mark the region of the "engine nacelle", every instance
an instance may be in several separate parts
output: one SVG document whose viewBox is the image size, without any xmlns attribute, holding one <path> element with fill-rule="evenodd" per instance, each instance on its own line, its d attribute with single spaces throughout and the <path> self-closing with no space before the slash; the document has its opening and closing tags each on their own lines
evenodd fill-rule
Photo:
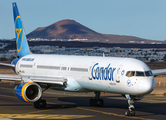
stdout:
<svg viewBox="0 0 166 120">
<path fill-rule="evenodd" d="M 22 83 L 16 86 L 14 90 L 15 91 L 15 95 L 21 100 L 27 102 L 34 102 L 40 99 L 41 95 L 42 95 L 42 91 L 40 86 L 36 83 L 30 82 L 26 82 L 28 83 Z"/>
</svg>

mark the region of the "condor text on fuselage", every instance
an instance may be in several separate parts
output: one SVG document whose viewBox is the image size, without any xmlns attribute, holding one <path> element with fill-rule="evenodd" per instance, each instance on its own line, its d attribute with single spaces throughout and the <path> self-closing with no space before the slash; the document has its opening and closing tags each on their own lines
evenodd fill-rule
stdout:
<svg viewBox="0 0 166 120">
<path fill-rule="evenodd" d="M 116 68 L 112 68 L 110 65 L 112 64 L 110 64 L 106 67 L 101 67 L 100 68 L 99 63 L 97 63 L 92 67 L 92 71 L 91 74 L 93 79 L 96 80 L 94 79 L 101 80 L 108 80 L 112 81 L 110 80 L 114 81 L 113 73 L 115 72 Z"/>
</svg>

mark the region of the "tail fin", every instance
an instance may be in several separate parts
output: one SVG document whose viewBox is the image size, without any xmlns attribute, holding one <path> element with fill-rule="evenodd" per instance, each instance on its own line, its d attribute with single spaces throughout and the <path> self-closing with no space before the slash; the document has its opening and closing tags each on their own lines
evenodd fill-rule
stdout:
<svg viewBox="0 0 166 120">
<path fill-rule="evenodd" d="M 15 27 L 16 41 L 17 54 L 19 57 L 23 57 L 23 56 L 31 54 L 31 52 L 30 52 L 28 43 L 26 37 L 23 25 L 19 12 L 18 8 L 16 3 L 14 3 L 12 4 L 13 8 L 13 12 L 14 18 Z"/>
</svg>

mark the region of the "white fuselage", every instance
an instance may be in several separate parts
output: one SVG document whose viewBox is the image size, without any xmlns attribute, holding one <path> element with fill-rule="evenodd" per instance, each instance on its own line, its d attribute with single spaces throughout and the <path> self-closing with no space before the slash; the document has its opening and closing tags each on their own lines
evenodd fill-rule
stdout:
<svg viewBox="0 0 166 120">
<path fill-rule="evenodd" d="M 121 94 L 140 95 L 144 95 L 149 93 L 153 90 L 154 84 L 154 79 L 153 75 L 148 76 L 144 75 L 137 76 L 137 71 L 140 71 L 145 73 L 145 71 L 151 71 L 149 67 L 144 63 L 142 61 L 130 58 L 103 57 L 80 56 L 57 55 L 33 54 L 22 57 L 18 62 L 17 62 L 15 70 L 17 74 L 26 75 L 42 76 L 55 77 L 59 76 L 60 77 L 64 77 L 68 79 L 67 85 L 64 89 L 64 90 L 73 91 L 99 91 L 117 93 Z M 135 76 L 126 76 L 127 72 L 131 73 L 135 70 Z"/>
</svg>

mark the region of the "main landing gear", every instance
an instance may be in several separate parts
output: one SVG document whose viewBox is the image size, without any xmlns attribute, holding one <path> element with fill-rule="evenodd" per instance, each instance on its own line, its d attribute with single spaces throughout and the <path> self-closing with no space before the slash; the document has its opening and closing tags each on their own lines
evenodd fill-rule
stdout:
<svg viewBox="0 0 166 120">
<path fill-rule="evenodd" d="M 45 102 L 47 101 L 40 98 L 39 100 L 33 103 L 33 107 L 37 108 L 35 109 L 46 108 L 47 103 Z M 46 90 L 50 88 L 52 86 L 47 84 L 46 88 L 42 91 L 42 93 Z"/>
<path fill-rule="evenodd" d="M 37 108 L 35 109 L 46 108 L 46 100 L 39 99 L 39 100 L 33 103 L 33 107 Z"/>
<path fill-rule="evenodd" d="M 102 107 L 104 104 L 104 103 L 103 99 L 100 99 L 100 96 L 101 92 L 94 92 L 95 94 L 95 99 L 90 99 L 89 101 L 89 105 L 92 106 Z"/>
<path fill-rule="evenodd" d="M 127 108 L 129 108 L 125 113 L 126 116 L 135 116 L 135 109 L 134 111 L 135 108 L 133 104 L 134 104 L 134 99 L 132 98 L 128 95 L 126 95 L 126 97 L 128 100 L 129 107 Z"/>
</svg>

